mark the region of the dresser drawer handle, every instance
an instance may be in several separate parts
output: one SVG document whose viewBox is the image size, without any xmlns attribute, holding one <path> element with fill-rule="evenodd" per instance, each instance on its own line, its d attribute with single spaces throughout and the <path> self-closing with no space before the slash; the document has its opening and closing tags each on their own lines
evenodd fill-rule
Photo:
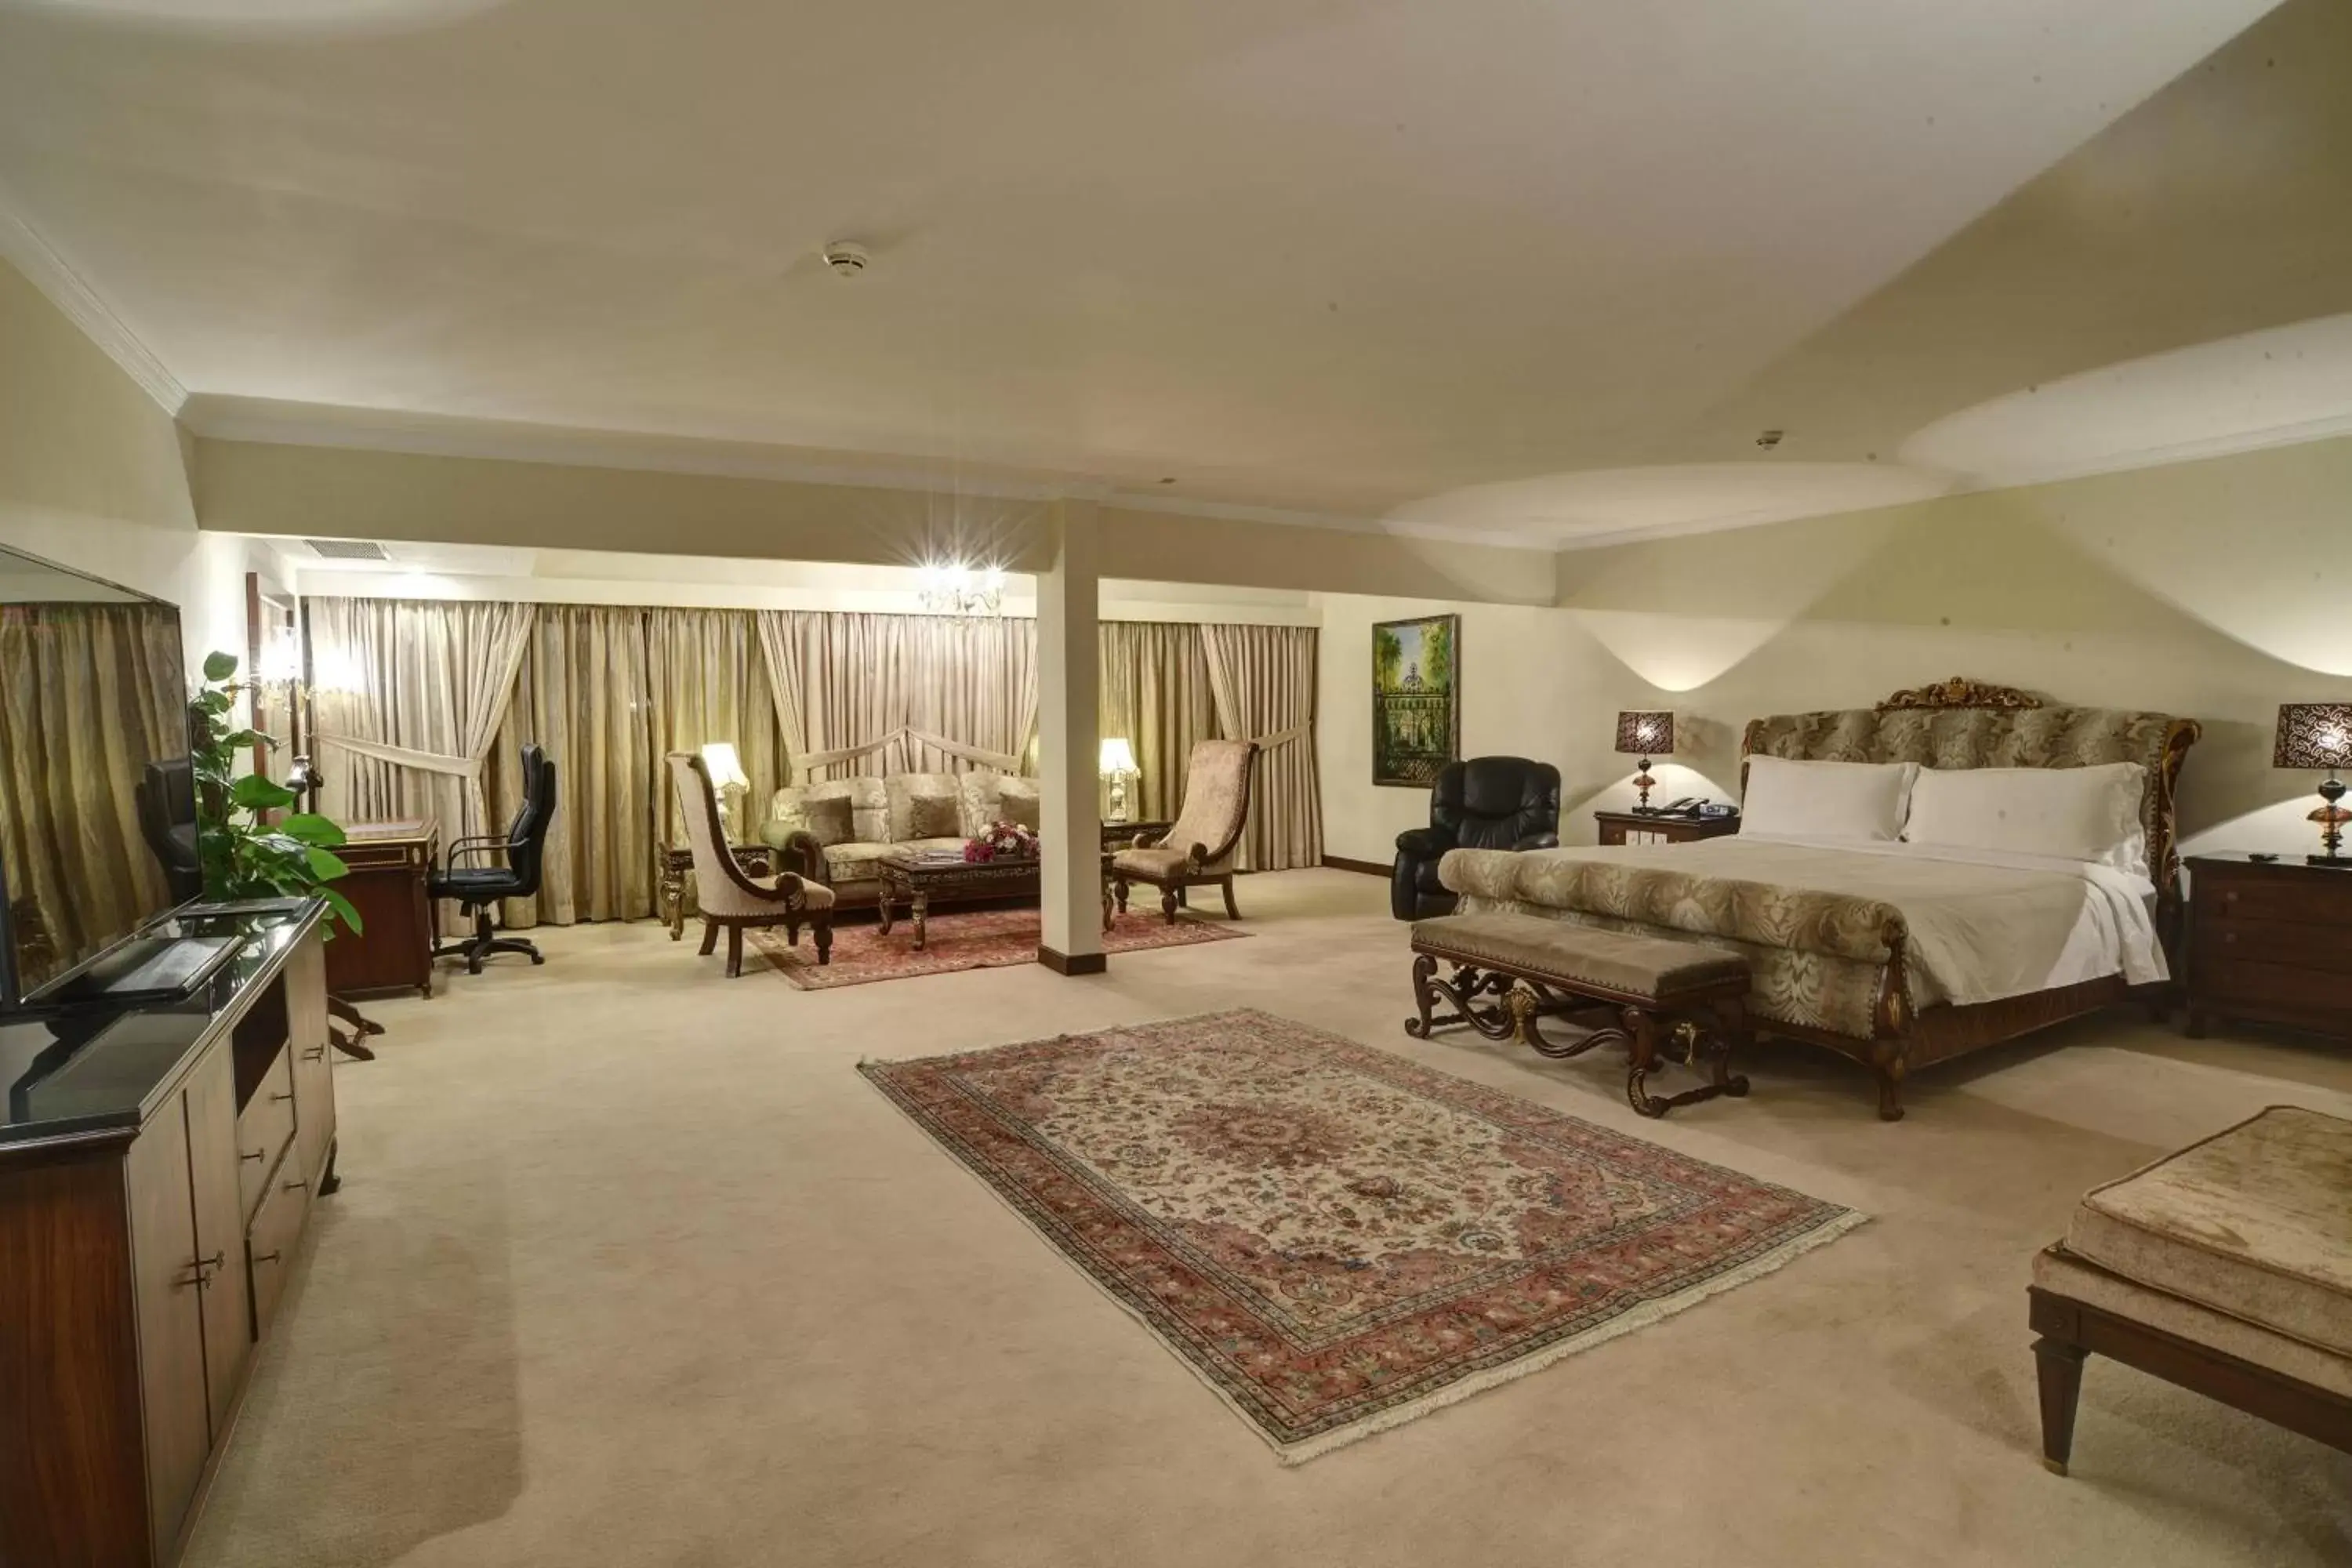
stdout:
<svg viewBox="0 0 2352 1568">
<path fill-rule="evenodd" d="M 316 1061 L 323 1058 L 328 1048 L 322 1045 L 308 1048 L 302 1052 L 302 1059 L 308 1061 Z"/>
<path fill-rule="evenodd" d="M 2239 900 L 2240 895 L 2237 890 L 2231 889 L 2224 892 L 2224 902 L 2234 903 Z"/>
<path fill-rule="evenodd" d="M 2225 945 L 2234 944 L 2238 939 L 2238 935 L 2235 931 L 2224 932 L 2222 939 Z"/>
<path fill-rule="evenodd" d="M 240 1152 L 240 1162 L 248 1161 L 259 1162 L 265 1158 L 268 1152 L 267 1148 L 250 1152 Z"/>
<path fill-rule="evenodd" d="M 308 1179 L 293 1179 L 283 1184 L 284 1190 L 290 1191 L 306 1189 L 309 1185 Z"/>
<path fill-rule="evenodd" d="M 271 1102 L 276 1103 L 290 1102 L 295 1099 L 295 1095 L 291 1090 L 282 1092 L 274 1092 L 269 1096 Z"/>
<path fill-rule="evenodd" d="M 252 1263 L 257 1266 L 267 1263 L 274 1263 L 278 1261 L 283 1254 L 278 1249 L 266 1254 L 256 1255 L 252 1259 Z"/>
</svg>

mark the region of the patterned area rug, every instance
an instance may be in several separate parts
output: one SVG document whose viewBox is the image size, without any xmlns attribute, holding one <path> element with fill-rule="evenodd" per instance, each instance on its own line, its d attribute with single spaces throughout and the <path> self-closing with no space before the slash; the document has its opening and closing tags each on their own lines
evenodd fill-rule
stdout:
<svg viewBox="0 0 2352 1568">
<path fill-rule="evenodd" d="M 928 917 L 926 950 L 915 952 L 911 922 L 902 916 L 884 936 L 870 919 L 836 927 L 831 963 L 819 966 L 810 935 L 803 930 L 798 948 L 791 947 L 782 931 L 752 928 L 746 935 L 783 976 L 803 989 L 822 989 L 977 968 L 1008 966 L 1035 963 L 1042 931 L 1036 909 L 951 909 Z M 1104 937 L 1105 951 L 1115 954 L 1204 943 L 1248 936 L 1246 930 L 1181 914 L 1173 927 L 1155 910 L 1148 914 L 1136 910 L 1118 916 Z"/>
<path fill-rule="evenodd" d="M 1292 1464 L 1421 1415 L 1750 1280 L 1861 1223 L 1864 1216 L 1264 1013 L 1239 1011 L 903 1062 L 866 1062 L 859 1070 L 1184 1361 L 1274 1446 Z"/>
</svg>

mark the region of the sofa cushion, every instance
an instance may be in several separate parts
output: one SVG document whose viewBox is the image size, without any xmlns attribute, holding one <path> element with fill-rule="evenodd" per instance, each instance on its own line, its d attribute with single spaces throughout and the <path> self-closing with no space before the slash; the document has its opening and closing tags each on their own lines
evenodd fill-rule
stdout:
<svg viewBox="0 0 2352 1568">
<path fill-rule="evenodd" d="M 961 813 L 960 801 L 955 795 L 914 794 L 908 800 L 907 840 L 961 836 Z"/>
<path fill-rule="evenodd" d="M 1117 850 L 1112 861 L 1114 872 L 1157 882 L 1174 879 L 1185 870 L 1187 860 L 1187 852 L 1163 847 L 1130 848 Z"/>
<path fill-rule="evenodd" d="M 1412 932 L 1413 948 L 1528 972 L 1571 985 L 1591 985 L 1624 995 L 1666 1000 L 1683 993 L 1748 979 L 1749 965 L 1741 956 L 1690 942 L 1579 926 L 1529 915 L 1478 913 L 1444 916 L 1415 922 Z"/>
<path fill-rule="evenodd" d="M 894 846 L 869 840 L 856 840 L 826 847 L 824 851 L 827 882 L 837 888 L 847 884 L 871 881 L 879 878 L 875 863 Z"/>
<path fill-rule="evenodd" d="M 856 838 L 853 801 L 845 795 L 805 797 L 801 804 L 807 833 L 821 846 L 832 846 L 850 842 Z"/>
<path fill-rule="evenodd" d="M 1036 830 L 1041 819 L 1036 779 L 1009 775 L 982 768 L 960 774 L 959 788 L 961 809 L 961 830 L 967 838 L 979 836 L 997 821 L 1010 820 Z"/>
<path fill-rule="evenodd" d="M 2069 1252 L 2132 1280 L 2305 1341 L 2337 1354 L 2352 1356 L 2352 1121 L 2298 1107 L 2274 1106 L 2228 1130 L 2085 1195 L 2074 1216 L 2066 1242 Z"/>
<path fill-rule="evenodd" d="M 772 799 L 768 821 L 761 835 L 770 842 L 781 844 L 792 832 L 808 830 L 804 802 L 810 799 L 846 797 L 852 805 L 852 838 L 860 841 L 883 841 L 887 835 L 887 799 L 882 778 L 859 776 L 777 789 Z"/>
<path fill-rule="evenodd" d="M 887 809 L 886 830 L 880 837 L 895 844 L 924 836 L 915 832 L 910 819 L 911 803 L 917 796 L 957 798 L 958 791 L 957 774 L 910 773 L 889 775 L 882 781 Z"/>
</svg>

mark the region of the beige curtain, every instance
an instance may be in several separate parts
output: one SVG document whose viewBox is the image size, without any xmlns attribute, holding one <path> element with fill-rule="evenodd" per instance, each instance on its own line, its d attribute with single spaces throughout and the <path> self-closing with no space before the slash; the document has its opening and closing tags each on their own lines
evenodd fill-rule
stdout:
<svg viewBox="0 0 2352 1568">
<path fill-rule="evenodd" d="M 317 733 L 326 781 L 320 802 L 327 814 L 345 823 L 429 815 L 438 821 L 444 843 L 489 831 L 490 816 L 482 783 L 484 764 L 503 721 L 530 635 L 536 606 L 528 604 L 432 602 L 320 597 L 307 605 L 313 673 L 348 672 L 359 689 L 317 692 Z"/>
<path fill-rule="evenodd" d="M 1127 738 L 1137 758 L 1139 776 L 1129 782 L 1129 816 L 1136 820 L 1171 822 L 1180 810 L 1190 752 L 1197 741 L 1216 738 L 1218 730 L 1201 626 L 1187 623 L 1103 622 L 1098 629 L 1101 666 L 1098 713 L 1101 736 Z"/>
<path fill-rule="evenodd" d="M 978 763 L 1002 766 L 1025 757 L 1035 725 L 1037 697 L 1035 624 L 1030 619 L 793 611 L 760 611 L 760 638 L 775 686 L 772 706 L 797 782 L 912 771 L 944 772 Z"/>
<path fill-rule="evenodd" d="M 135 794 L 148 762 L 188 755 L 188 725 L 177 614 L 164 605 L 47 603 L 16 605 L 0 617 L 0 859 L 5 859 L 19 985 L 29 991 L 91 955 L 168 900 L 166 881 L 139 827 Z"/>
<path fill-rule="evenodd" d="M 734 800 L 741 818 L 734 825 L 737 842 L 755 842 L 782 772 L 782 747 L 772 682 L 752 613 L 734 610 L 654 609 L 646 613 L 648 722 L 653 757 L 658 770 L 668 751 L 697 752 L 707 742 L 726 742 L 734 744 L 751 786 Z M 675 788 L 657 790 L 659 842 L 684 847 L 688 839 Z"/>
<path fill-rule="evenodd" d="M 1309 627 L 1211 624 L 1201 628 L 1219 726 L 1226 739 L 1255 740 L 1261 746 L 1248 821 L 1235 863 L 1241 870 L 1258 870 L 1319 865 L 1322 841 L 1314 731 L 1318 632 Z"/>
</svg>

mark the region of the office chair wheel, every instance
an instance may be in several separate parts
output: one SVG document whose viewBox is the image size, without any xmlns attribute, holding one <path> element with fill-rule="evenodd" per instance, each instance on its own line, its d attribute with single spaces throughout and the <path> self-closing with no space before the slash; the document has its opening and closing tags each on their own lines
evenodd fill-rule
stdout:
<svg viewBox="0 0 2352 1568">
<path fill-rule="evenodd" d="M 534 951 L 530 953 L 530 961 L 535 966 L 543 964 L 545 961 L 543 955 L 538 952 Z"/>
</svg>

